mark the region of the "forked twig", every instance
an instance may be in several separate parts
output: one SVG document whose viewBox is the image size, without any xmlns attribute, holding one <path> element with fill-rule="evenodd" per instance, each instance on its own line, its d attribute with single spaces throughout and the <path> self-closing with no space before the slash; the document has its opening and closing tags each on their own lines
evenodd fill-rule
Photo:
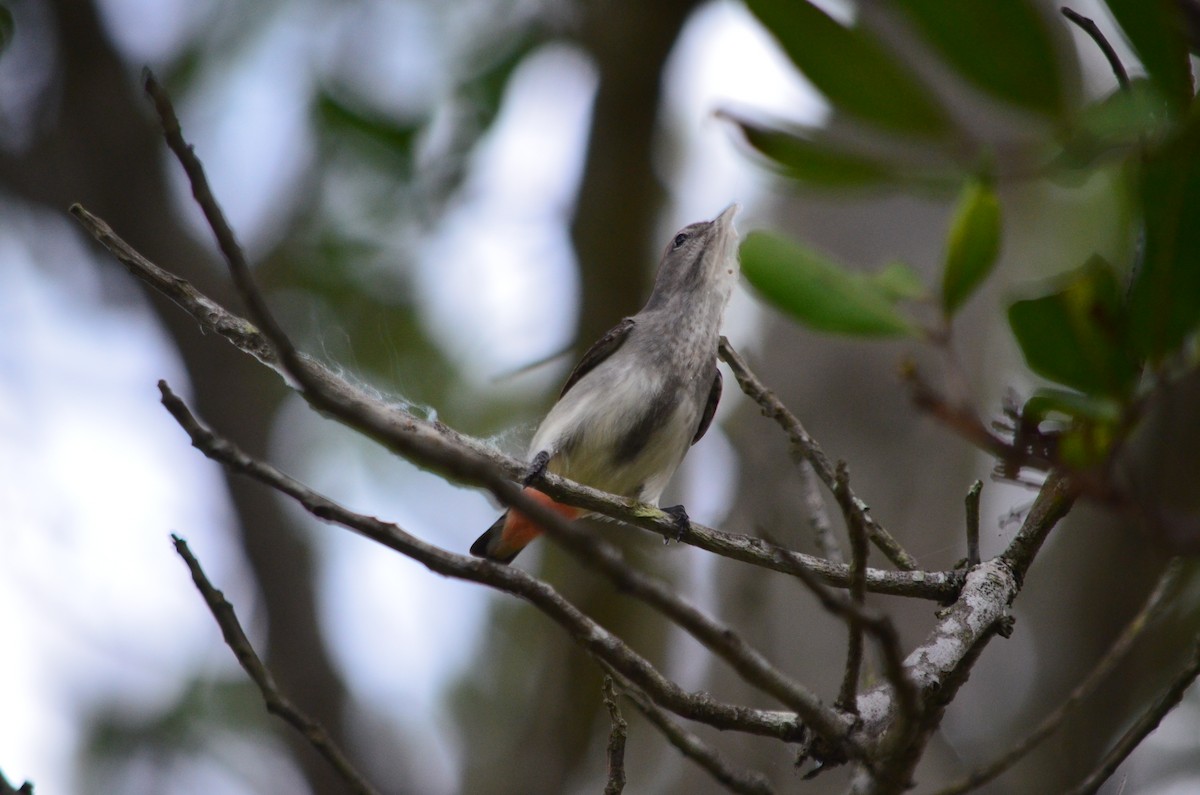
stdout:
<svg viewBox="0 0 1200 795">
<path fill-rule="evenodd" d="M 721 337 L 718 351 L 721 359 L 729 365 L 744 393 L 759 405 L 764 415 L 776 421 L 787 434 L 795 449 L 811 463 L 816 474 L 831 492 L 836 488 L 836 474 L 822 448 L 775 394 L 765 387 L 725 337 Z M 915 570 L 919 568 L 915 558 L 908 554 L 893 536 L 869 514 L 866 504 L 851 492 L 847 486 L 852 511 L 855 517 L 867 530 L 872 542 L 901 570 Z"/>
</svg>

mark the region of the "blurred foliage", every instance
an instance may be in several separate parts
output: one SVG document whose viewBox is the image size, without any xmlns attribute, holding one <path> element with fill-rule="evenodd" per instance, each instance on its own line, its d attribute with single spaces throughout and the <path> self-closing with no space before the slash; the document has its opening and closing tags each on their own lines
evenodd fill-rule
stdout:
<svg viewBox="0 0 1200 795">
<path fill-rule="evenodd" d="M 897 4 L 915 24 L 926 41 L 970 84 L 1020 108 L 1054 117 L 1060 116 L 1066 104 L 1066 95 L 1057 52 L 1044 20 L 1031 0 L 980 0 L 968 3 L 948 3 L 941 0 L 900 0 Z"/>
<path fill-rule="evenodd" d="M 950 226 L 942 282 L 942 307 L 946 315 L 953 315 L 986 278 L 997 261 L 1000 247 L 1001 219 L 999 202 L 992 187 L 980 181 L 971 181 L 965 185 Z"/>
<path fill-rule="evenodd" d="M 451 364 L 423 319 L 412 279 L 421 239 L 437 226 L 459 196 L 475 148 L 493 127 L 513 73 L 529 54 L 552 37 L 545 16 L 527 12 L 502 14 L 503 21 L 490 27 L 462 28 L 458 15 L 489 13 L 484 3 L 457 11 L 421 5 L 447 39 L 439 46 L 456 54 L 447 74 L 437 75 L 442 87 L 432 103 L 397 111 L 393 97 L 372 96 L 354 79 L 329 69 L 313 86 L 309 118 L 319 153 L 311 177 L 314 190 L 298 203 L 291 234 L 260 265 L 260 278 L 270 289 L 289 295 L 296 328 L 308 329 L 307 345 L 337 362 L 344 363 L 388 393 L 401 394 L 415 406 L 436 405 L 452 423 L 470 433 L 489 434 L 511 418 L 512 408 L 499 400 L 475 401 L 463 390 L 462 373 Z M 324 329 L 337 329 L 337 337 L 330 338 Z"/>
<path fill-rule="evenodd" d="M 897 300 L 911 295 L 909 288 L 915 277 L 901 266 L 895 266 L 872 276 L 852 272 L 812 249 L 766 232 L 754 232 L 747 236 L 741 247 L 742 270 L 752 285 L 782 309 L 808 325 L 824 331 L 862 336 L 894 337 L 915 334 L 917 329 L 895 306 Z"/>
<path fill-rule="evenodd" d="M 789 0 L 748 0 L 747 6 L 779 42 L 788 56 L 813 84 L 835 105 L 861 120 L 885 130 L 920 136 L 939 136 L 949 131 L 948 117 L 942 107 L 899 57 L 893 55 L 868 29 L 844 26 L 814 4 Z"/>
<path fill-rule="evenodd" d="M 1124 400 L 1129 399 L 1140 368 L 1128 348 L 1128 325 L 1121 288 L 1112 267 L 1097 256 L 1081 267 L 1070 274 L 1054 292 L 1036 298 L 1017 301 L 1008 310 L 1009 323 L 1031 369 L 1047 379 L 1090 394 Z"/>
<path fill-rule="evenodd" d="M 1077 185 L 1099 170 L 1117 166 L 1124 177 L 1115 183 L 1133 212 L 1139 244 L 1122 262 L 1110 263 L 1098 256 L 1007 309 L 1010 328 L 1031 370 L 1057 386 L 1039 391 L 1024 407 L 1024 431 L 1044 430 L 1063 465 L 1083 469 L 1102 466 L 1137 422 L 1147 396 L 1159 385 L 1197 367 L 1192 342 L 1200 325 L 1200 113 L 1195 104 L 1183 24 L 1173 2 L 1110 0 L 1107 4 L 1150 75 L 1092 103 L 1069 103 L 1045 16 L 1030 2 L 1011 0 L 950 4 L 921 0 L 898 0 L 929 50 L 986 101 L 997 101 L 1050 120 L 1040 140 L 1023 148 L 1037 157 L 1033 168 L 1014 167 L 987 150 L 938 110 L 935 87 L 923 84 L 897 57 L 887 53 L 862 25 L 844 26 L 808 2 L 748 1 L 748 5 L 835 108 L 881 131 L 949 135 L 958 145 L 925 144 L 942 155 L 953 151 L 963 187 L 947 233 L 940 299 L 945 329 L 930 328 L 927 338 L 936 342 L 950 333 L 954 316 L 994 270 L 1003 230 L 997 184 L 1046 180 Z M 921 328 L 917 319 L 881 295 L 874 280 L 778 238 L 759 233 L 747 237 L 741 251 L 748 279 L 766 299 L 816 330 L 858 335 L 905 334 Z M 859 152 L 800 125 L 754 123 L 734 118 L 747 143 L 787 178 L 814 188 L 876 187 L 920 189 L 929 182 L 865 148 Z M 1064 263 L 1046 262 L 1046 269 L 1061 271 Z"/>
<path fill-rule="evenodd" d="M 158 757 L 165 760 L 207 756 L 212 753 L 214 737 L 232 732 L 259 738 L 265 736 L 271 719 L 262 707 L 261 695 L 252 682 L 244 678 L 230 680 L 192 680 L 167 710 L 137 716 L 118 711 L 103 712 L 95 716 L 94 729 L 88 736 L 82 755 L 82 778 L 90 783 L 89 791 L 104 791 L 109 788 L 96 786 L 105 781 L 113 787 L 127 778 L 122 766 L 136 764 L 148 757 Z"/>
</svg>

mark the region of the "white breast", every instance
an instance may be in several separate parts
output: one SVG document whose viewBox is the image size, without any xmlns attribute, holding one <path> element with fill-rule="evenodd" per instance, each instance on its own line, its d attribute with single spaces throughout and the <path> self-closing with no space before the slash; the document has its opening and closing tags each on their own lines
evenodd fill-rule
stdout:
<svg viewBox="0 0 1200 795">
<path fill-rule="evenodd" d="M 634 367 L 624 351 L 618 351 L 577 383 L 550 411 L 533 438 L 529 452 L 530 459 L 544 449 L 552 454 L 549 469 L 553 472 L 599 489 L 656 503 L 689 447 L 699 420 L 698 407 L 685 408 L 683 401 L 663 417 L 651 432 L 646 444 L 632 459 L 619 464 L 615 461 L 617 448 L 629 431 L 646 412 L 649 401 L 664 388 L 664 382 L 657 372 L 643 366 Z"/>
</svg>

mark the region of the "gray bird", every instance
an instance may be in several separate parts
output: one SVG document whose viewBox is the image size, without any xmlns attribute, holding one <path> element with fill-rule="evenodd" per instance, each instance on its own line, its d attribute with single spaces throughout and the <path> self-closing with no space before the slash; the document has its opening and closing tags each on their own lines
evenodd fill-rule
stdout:
<svg viewBox="0 0 1200 795">
<path fill-rule="evenodd" d="M 736 231 L 732 222 L 739 206 L 733 203 L 712 221 L 694 223 L 681 229 L 665 248 L 648 302 L 636 315 L 623 319 L 588 350 L 568 378 L 557 401 L 538 428 L 528 449 L 532 464 L 526 483 L 532 483 L 546 471 L 611 493 L 655 504 L 689 449 L 706 434 L 722 392 L 722 377 L 716 365 L 721 318 L 739 274 Z M 471 547 L 471 554 L 507 564 L 542 531 L 520 512 L 509 509 Z M 584 510 L 559 503 L 527 484 L 526 494 L 571 520 Z M 688 520 L 682 505 L 666 509 L 684 530 Z"/>
</svg>

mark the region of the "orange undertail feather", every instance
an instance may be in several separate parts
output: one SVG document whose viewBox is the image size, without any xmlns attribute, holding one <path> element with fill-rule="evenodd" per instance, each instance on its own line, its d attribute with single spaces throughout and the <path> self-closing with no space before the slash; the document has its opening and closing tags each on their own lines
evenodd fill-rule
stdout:
<svg viewBox="0 0 1200 795">
<path fill-rule="evenodd" d="M 522 513 L 509 509 L 486 532 L 477 539 L 470 549 L 472 555 L 503 563 L 510 563 L 521 550 L 541 534 L 543 529 Z M 532 488 L 524 488 L 524 494 L 570 520 L 577 518 L 584 511 L 576 507 L 559 503 L 543 493 Z"/>
</svg>

